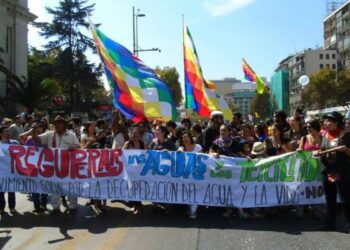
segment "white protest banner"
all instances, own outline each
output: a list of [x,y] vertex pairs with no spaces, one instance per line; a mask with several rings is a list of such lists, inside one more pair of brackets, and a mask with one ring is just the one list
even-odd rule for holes
[[183,152],[141,150],[124,150],[120,151],[107,149],[66,150],[1,144],[0,149],[0,191],[9,192],[46,193],[100,199],[112,199],[157,202],[179,204],[192,204],[210,206],[261,207],[270,206],[312,204],[324,203],[323,188],[320,179],[322,166],[317,158],[313,158],[310,152],[292,153],[258,160],[248,161],[242,158],[221,157],[218,159],[206,154]]

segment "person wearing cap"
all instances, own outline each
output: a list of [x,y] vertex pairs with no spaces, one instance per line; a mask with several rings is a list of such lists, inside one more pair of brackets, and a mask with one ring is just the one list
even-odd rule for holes
[[262,158],[266,157],[266,153],[265,149],[266,151],[265,144],[263,142],[257,141],[259,142],[254,142],[253,147],[252,145],[252,150],[251,152],[252,158]]
[[224,123],[224,119],[223,114],[221,111],[212,111],[211,113],[210,126],[207,128],[205,130],[203,134],[203,152],[209,152],[211,146],[214,140],[216,140],[220,135],[220,126]]
[[[40,139],[41,143],[46,145],[50,148],[73,149],[77,149],[81,147],[77,137],[72,133],[67,130],[67,121],[63,117],[58,115],[55,118],[53,122],[54,127],[54,131],[48,131],[38,136]],[[52,215],[56,215],[60,213],[61,196],[56,194],[51,194],[51,204],[53,208],[51,212]],[[77,197],[68,197],[68,208],[65,212],[73,216],[76,212],[77,206]]]
[[1,125],[2,125],[10,127],[13,123],[13,120],[9,118],[6,117],[2,120]]
[[[10,131],[9,127],[3,125],[1,126],[0,127],[0,145],[3,144],[19,144],[19,142],[15,140],[10,139]],[[12,214],[16,213],[16,212],[15,208],[16,204],[15,192],[8,192],[8,204],[10,211]],[[6,205],[5,196],[5,192],[0,192],[0,214],[3,214]]]
[[10,126],[10,133],[11,139],[13,139],[20,142],[20,137],[18,136],[24,132],[23,124],[23,120],[21,116],[19,115],[18,114],[15,118],[15,123]]
[[350,168],[349,164],[350,158],[350,133],[344,130],[344,123],[343,116],[339,113],[334,111],[324,116],[325,122],[326,132],[322,139],[321,150],[335,149],[335,151],[321,155],[321,160],[325,166],[325,170],[323,172],[323,183],[325,192],[327,209],[326,222],[325,228],[322,229],[333,231],[336,230],[337,202],[337,193],[339,192],[343,202],[343,209],[347,223],[348,229],[350,231]]

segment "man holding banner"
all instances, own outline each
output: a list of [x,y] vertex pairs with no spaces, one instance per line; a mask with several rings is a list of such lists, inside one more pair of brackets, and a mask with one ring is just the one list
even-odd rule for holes
[[[1,138],[0,144],[19,144],[19,142],[15,140],[10,139],[10,128],[6,126],[2,125],[0,128],[0,140]],[[8,192],[8,198],[9,208],[11,213],[15,213],[16,212],[15,207],[16,203],[15,192]],[[4,192],[0,192],[0,214],[3,214],[6,204],[5,198],[5,194]],[[8,168],[11,166],[7,166]]]
[[[77,137],[72,133],[67,130],[67,124],[66,120],[62,117],[58,115],[54,120],[53,125],[54,123],[54,131],[48,131],[43,134],[39,135],[42,144],[46,145],[50,148],[72,149],[76,149],[80,148],[80,144]],[[60,213],[61,197],[54,193],[51,197],[51,202],[53,209],[51,212],[52,215],[56,215]],[[66,210],[67,214],[74,215],[76,214],[77,202],[77,197],[68,197],[68,209]]]

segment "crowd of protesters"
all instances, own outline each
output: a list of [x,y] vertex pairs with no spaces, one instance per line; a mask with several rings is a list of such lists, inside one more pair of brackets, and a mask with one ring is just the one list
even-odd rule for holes
[[[158,120],[151,122],[145,121],[134,123],[124,119],[118,111],[114,112],[111,126],[104,120],[82,122],[78,117],[67,120],[61,116],[56,116],[51,124],[45,117],[39,119],[32,114],[25,117],[18,115],[14,119],[4,118],[1,123],[0,134],[1,143],[65,149],[89,148],[138,149],[164,150],[207,153],[215,157],[225,156],[234,157],[244,157],[248,159],[269,157],[295,151],[311,151],[319,155],[325,167],[322,173],[326,200],[326,205],[301,206],[285,208],[293,211],[299,217],[303,217],[305,212],[310,212],[317,217],[325,216],[325,230],[334,230],[336,226],[336,217],[338,212],[337,197],[338,191],[342,199],[342,207],[347,221],[350,226],[350,121],[337,112],[333,112],[324,116],[320,120],[304,118],[302,111],[298,109],[291,118],[283,110],[275,111],[273,119],[258,124],[244,123],[239,112],[234,113],[230,122],[225,124],[222,112],[213,110],[209,122],[193,122],[189,118],[185,118],[179,123],[172,121],[165,122]],[[49,211],[53,216],[61,213],[61,204],[66,207],[65,214],[76,215],[78,202],[77,197],[63,197],[53,194],[48,198],[48,194],[29,194],[34,206],[33,213],[45,213]],[[249,209],[242,209],[226,208],[222,215],[228,217],[236,215],[242,218],[260,218],[266,216],[270,216],[279,212],[279,208]],[[107,200],[89,200],[86,205],[91,206],[97,214],[103,213],[107,208]],[[121,202],[130,207],[136,215],[142,212],[142,202],[112,201]],[[15,193],[8,193],[8,206],[10,213],[16,213],[16,202]],[[157,203],[153,205],[156,211],[171,213],[173,205]],[[188,208],[188,216],[193,219],[197,217],[197,206],[191,205]],[[5,213],[5,193],[0,192],[0,214]],[[319,151],[329,150],[327,154],[319,154]],[[47,207],[48,199],[52,207],[50,211]]]

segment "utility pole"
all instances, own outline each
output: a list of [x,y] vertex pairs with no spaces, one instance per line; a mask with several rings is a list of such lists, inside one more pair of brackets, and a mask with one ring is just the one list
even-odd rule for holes
[[139,49],[138,42],[138,17],[144,17],[147,15],[139,13],[140,9],[137,9],[135,13],[135,8],[133,5],[133,54],[137,56],[138,57],[139,52],[153,51],[157,51],[160,52],[162,51],[158,48],[144,49]]

